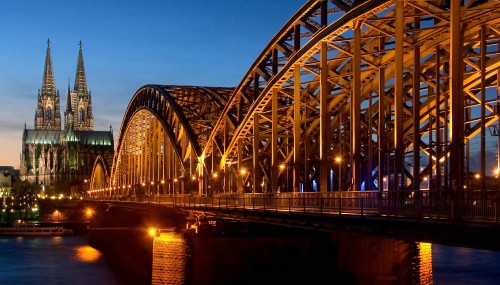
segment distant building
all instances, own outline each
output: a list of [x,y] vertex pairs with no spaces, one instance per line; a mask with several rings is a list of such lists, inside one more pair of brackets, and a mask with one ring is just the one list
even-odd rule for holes
[[3,197],[11,195],[12,185],[15,180],[19,178],[19,170],[14,169],[14,167],[10,166],[0,166],[0,197]]
[[48,41],[42,87],[38,92],[38,99],[34,123],[34,129],[28,129],[25,124],[22,139],[22,146],[20,168],[20,178],[41,185],[43,190],[56,185],[71,189],[72,194],[83,191],[83,182],[90,177],[95,158],[100,155],[111,161],[114,151],[113,136],[111,126],[109,131],[93,131],[94,125],[92,109],[92,94],[88,91],[84,66],[82,47],[81,41],[78,57],[75,81],[73,89],[68,86],[66,101],[66,109],[64,113],[64,129],[61,128],[60,96],[58,90],[56,90],[50,50],[50,41]]

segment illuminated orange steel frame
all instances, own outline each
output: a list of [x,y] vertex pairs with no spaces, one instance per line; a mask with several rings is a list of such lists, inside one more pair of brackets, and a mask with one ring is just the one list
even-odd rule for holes
[[[235,88],[221,88],[189,86],[145,85],[134,94],[124,115],[113,159],[101,157],[96,161],[89,190],[89,196],[180,194],[258,193],[365,190],[467,189],[476,185],[484,189],[498,162],[486,147],[493,140],[493,153],[497,153],[499,80],[500,68],[500,1],[494,1],[421,1],[337,1],[309,1],[294,14],[263,50]],[[468,174],[472,172],[471,155],[477,162],[479,182]]]

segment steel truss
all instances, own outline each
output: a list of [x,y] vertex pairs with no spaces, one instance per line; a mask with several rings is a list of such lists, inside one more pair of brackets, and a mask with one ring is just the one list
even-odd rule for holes
[[216,186],[217,192],[229,193],[235,191],[240,193],[359,190],[419,190],[424,182],[431,189],[462,189],[470,186],[470,141],[479,137],[482,185],[485,189],[485,177],[492,171],[486,169],[487,159],[497,162],[497,158],[486,157],[487,128],[498,122],[500,27],[500,1],[381,1],[310,1],[298,10],[268,44],[234,90],[225,89],[218,102],[205,88],[203,92],[193,87],[144,86],[134,95],[124,118],[111,173],[111,185],[121,186],[196,175],[199,194],[209,193]]
[[126,111],[123,119],[110,173],[110,181],[109,186],[103,189],[92,183],[93,194],[100,195],[123,195],[168,194],[191,192],[199,188],[197,184],[202,184],[206,170],[202,170],[198,160],[201,155],[200,145],[205,144],[225,104],[233,89],[207,87],[146,85],[139,89],[132,98]]
[[109,171],[110,167],[109,167],[106,159],[102,155],[98,155],[94,163],[93,168],[90,184],[90,189],[99,189],[99,193],[96,191],[94,192],[96,195],[106,191],[105,189],[109,189],[110,175]]

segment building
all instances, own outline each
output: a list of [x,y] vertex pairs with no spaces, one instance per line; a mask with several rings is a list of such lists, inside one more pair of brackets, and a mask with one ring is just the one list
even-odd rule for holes
[[85,186],[84,181],[90,178],[91,173],[95,159],[99,155],[111,161],[114,151],[113,133],[111,127],[109,131],[94,131],[94,123],[92,109],[92,94],[88,91],[81,42],[78,56],[75,80],[73,89],[68,86],[66,101],[66,109],[64,113],[64,128],[61,127],[60,94],[56,89],[49,40],[47,43],[47,47],[42,87],[38,92],[38,99],[34,123],[34,129],[29,129],[25,126],[23,133],[20,168],[20,179],[41,185],[42,191],[48,191],[52,189],[57,189],[57,194],[62,192],[76,194],[83,192]]
[[14,181],[18,179],[19,175],[19,170],[14,169],[14,167],[10,166],[0,166],[0,198],[5,197],[11,195],[12,185]]

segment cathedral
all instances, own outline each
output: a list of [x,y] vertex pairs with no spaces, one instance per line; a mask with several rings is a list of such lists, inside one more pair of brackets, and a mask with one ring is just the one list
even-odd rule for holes
[[114,149],[113,135],[111,127],[109,131],[94,131],[94,122],[92,110],[92,94],[88,91],[81,42],[78,56],[75,80],[73,90],[68,85],[64,116],[64,128],[61,127],[60,94],[56,89],[49,40],[47,47],[42,86],[38,93],[34,124],[34,129],[28,129],[25,125],[22,137],[22,144],[20,168],[20,178],[39,185],[48,195],[51,190],[54,194],[64,193],[79,194],[84,192],[90,177],[95,159],[99,155],[110,161],[112,160]]

